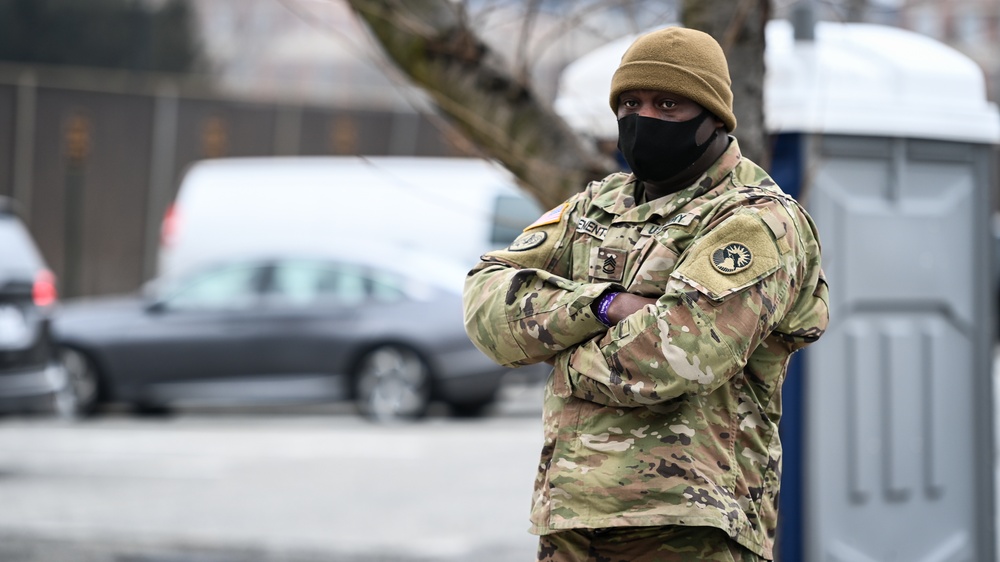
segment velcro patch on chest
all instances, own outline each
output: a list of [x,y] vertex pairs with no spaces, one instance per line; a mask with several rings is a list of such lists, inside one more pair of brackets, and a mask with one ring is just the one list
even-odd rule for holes
[[671,218],[668,222],[665,223],[665,226],[673,225],[688,226],[698,216],[692,213],[680,213]]
[[593,249],[593,253],[590,265],[590,275],[592,280],[619,282],[623,281],[627,252],[624,250],[600,247]]
[[780,265],[779,252],[770,229],[756,212],[738,212],[705,234],[689,248],[689,253],[674,271],[673,276],[694,286],[713,299],[721,299],[755,283],[778,269]]
[[695,214],[691,213],[681,213],[673,217],[668,221],[662,224],[648,224],[643,227],[640,235],[644,237],[649,236],[660,236],[669,229],[673,227],[682,227],[687,228],[699,217]]
[[580,218],[577,223],[576,232],[581,233],[586,233],[600,240],[604,240],[609,228],[589,218]]

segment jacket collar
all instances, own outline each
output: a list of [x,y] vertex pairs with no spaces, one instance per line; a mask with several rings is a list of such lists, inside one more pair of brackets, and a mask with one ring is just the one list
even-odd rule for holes
[[634,175],[629,175],[620,189],[596,200],[595,204],[608,212],[618,216],[620,221],[633,222],[644,222],[654,215],[665,217],[669,216],[694,199],[705,195],[714,188],[723,183],[736,167],[742,158],[738,143],[734,137],[730,137],[731,142],[725,151],[704,173],[689,186],[669,195],[647,202],[639,202],[637,192],[638,182]]

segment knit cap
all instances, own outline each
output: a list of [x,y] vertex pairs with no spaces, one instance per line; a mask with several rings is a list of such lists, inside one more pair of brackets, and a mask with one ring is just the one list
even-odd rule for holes
[[722,48],[712,36],[700,31],[679,27],[669,27],[640,36],[624,54],[611,82],[610,103],[612,110],[617,113],[619,95],[625,91],[638,89],[664,91],[682,95],[700,104],[721,120],[730,133],[736,128],[736,118],[733,112],[731,82],[727,62]]

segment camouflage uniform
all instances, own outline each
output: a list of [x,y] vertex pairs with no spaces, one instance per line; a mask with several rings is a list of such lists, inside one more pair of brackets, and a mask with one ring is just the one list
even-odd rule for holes
[[[801,207],[777,187],[762,169],[742,157],[734,138],[723,155],[690,187],[650,202],[636,201],[634,177],[618,173],[596,182],[535,222],[507,249],[488,253],[465,281],[465,327],[476,346],[500,364],[514,366],[546,361],[555,367],[547,383],[544,405],[545,435],[531,512],[532,532],[543,535],[565,529],[682,525],[717,527],[755,554],[772,559],[781,458],[778,425],[781,409],[780,390],[791,354],[819,338],[828,323],[827,291],[820,267],[820,248],[815,226]],[[659,299],[609,329],[596,319],[590,304],[609,288]]]

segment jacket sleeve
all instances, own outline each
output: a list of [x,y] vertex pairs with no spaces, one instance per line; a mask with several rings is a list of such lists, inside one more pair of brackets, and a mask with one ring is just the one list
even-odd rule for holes
[[825,329],[828,316],[824,285],[820,287],[812,268],[818,269],[818,243],[804,243],[793,228],[777,237],[771,220],[759,209],[738,209],[689,247],[671,276],[665,293],[658,301],[629,316],[608,331],[560,355],[555,361],[554,393],[566,397],[570,395],[607,405],[634,407],[665,402],[684,394],[710,394],[743,369],[751,353],[781,324],[787,324],[786,315],[794,309],[800,327],[807,324],[815,338]]
[[485,354],[497,363],[507,366],[520,366],[549,360],[561,352],[608,330],[593,314],[590,304],[606,290],[613,287],[622,288],[608,283],[585,283],[569,279],[571,253],[568,249],[573,240],[572,201],[565,204],[557,221],[530,227],[508,248],[484,255],[481,262],[468,274],[464,290],[464,310],[465,328],[472,342]]

